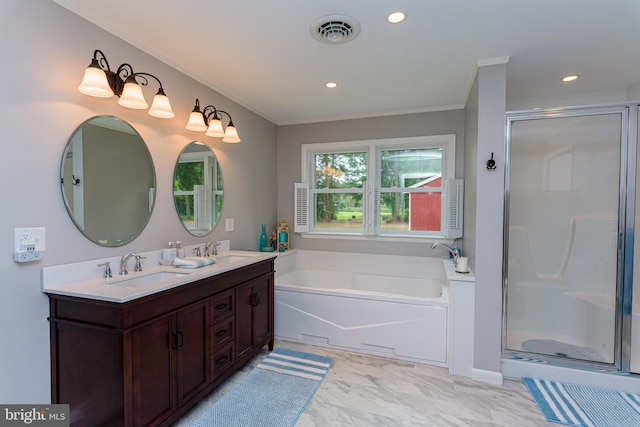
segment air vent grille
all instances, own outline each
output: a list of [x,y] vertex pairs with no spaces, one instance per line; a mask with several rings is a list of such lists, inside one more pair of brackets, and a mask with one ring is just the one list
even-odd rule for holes
[[328,15],[318,19],[311,25],[310,30],[312,36],[317,40],[326,44],[341,44],[346,43],[354,39],[360,33],[360,25],[355,19],[342,15]]

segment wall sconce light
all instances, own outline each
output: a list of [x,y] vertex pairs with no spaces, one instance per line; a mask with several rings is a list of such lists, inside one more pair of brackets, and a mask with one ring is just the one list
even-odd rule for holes
[[[185,128],[192,131],[205,132],[207,136],[218,138],[222,137],[222,141],[228,143],[237,143],[241,141],[236,128],[229,113],[225,111],[216,109],[213,105],[207,105],[201,112],[200,108],[199,99],[196,99],[195,106],[189,117],[188,122]],[[229,122],[225,130],[223,129],[222,120],[222,114],[226,114],[229,118]]]
[[108,62],[102,51],[95,50],[92,61],[85,71],[84,77],[77,89],[82,93],[96,97],[108,98],[115,95],[119,97],[118,103],[125,107],[135,109],[147,109],[148,105],[143,95],[141,86],[148,85],[148,77],[155,79],[159,85],[159,89],[153,100],[152,104],[148,111],[151,116],[162,118],[173,118],[175,115],[171,107],[169,100],[164,91],[162,84],[158,78],[152,74],[141,72],[134,72],[131,65],[127,63],[120,65],[114,73],[110,68]]

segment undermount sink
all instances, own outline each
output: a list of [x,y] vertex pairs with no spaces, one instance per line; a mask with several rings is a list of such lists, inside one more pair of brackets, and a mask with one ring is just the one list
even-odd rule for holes
[[112,285],[126,287],[143,287],[158,284],[167,281],[178,279],[186,275],[190,274],[190,272],[166,271],[159,271],[141,275],[137,275],[138,273],[133,277],[129,277],[107,281],[107,284]]
[[247,260],[248,259],[253,257],[249,255],[246,256],[242,255],[237,255],[233,254],[231,255],[227,255],[219,257],[216,257],[216,263],[221,264],[230,263]]

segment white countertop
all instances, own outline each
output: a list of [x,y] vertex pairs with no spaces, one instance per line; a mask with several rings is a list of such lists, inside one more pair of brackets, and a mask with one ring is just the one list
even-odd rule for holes
[[444,259],[443,264],[445,269],[445,273],[448,281],[469,282],[475,282],[475,276],[471,270],[467,273],[460,273],[455,270],[452,259]]
[[[279,254],[272,252],[232,251],[224,251],[211,258],[216,258],[217,262],[210,265],[198,268],[183,268],[171,266],[155,265],[147,266],[143,265],[143,271],[139,272],[130,271],[127,275],[122,276],[118,274],[118,267],[112,264],[113,278],[103,278],[95,267],[96,261],[78,263],[78,268],[87,270],[86,264],[92,265],[94,278],[79,278],[67,272],[72,268],[67,266],[51,267],[43,269],[41,284],[43,293],[63,295],[122,303],[213,276],[277,256]],[[159,277],[156,273],[169,272],[169,277],[149,284],[133,284],[135,279],[153,275]],[[242,257],[229,262],[230,257]],[[176,273],[180,273],[179,278],[172,275]],[[63,269],[67,269],[63,274],[59,271]],[[65,277],[72,279],[65,282]]]

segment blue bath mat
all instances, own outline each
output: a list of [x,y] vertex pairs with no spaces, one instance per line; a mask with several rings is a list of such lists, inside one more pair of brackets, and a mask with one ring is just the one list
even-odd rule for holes
[[547,421],[573,426],[598,427],[623,427],[640,426],[640,395],[620,392],[604,389],[529,378],[522,378],[524,383],[530,392]]
[[190,427],[290,427],[295,425],[302,413],[313,397],[327,374],[333,362],[332,358],[277,347],[258,366],[249,373],[233,388],[209,408],[192,423]]

